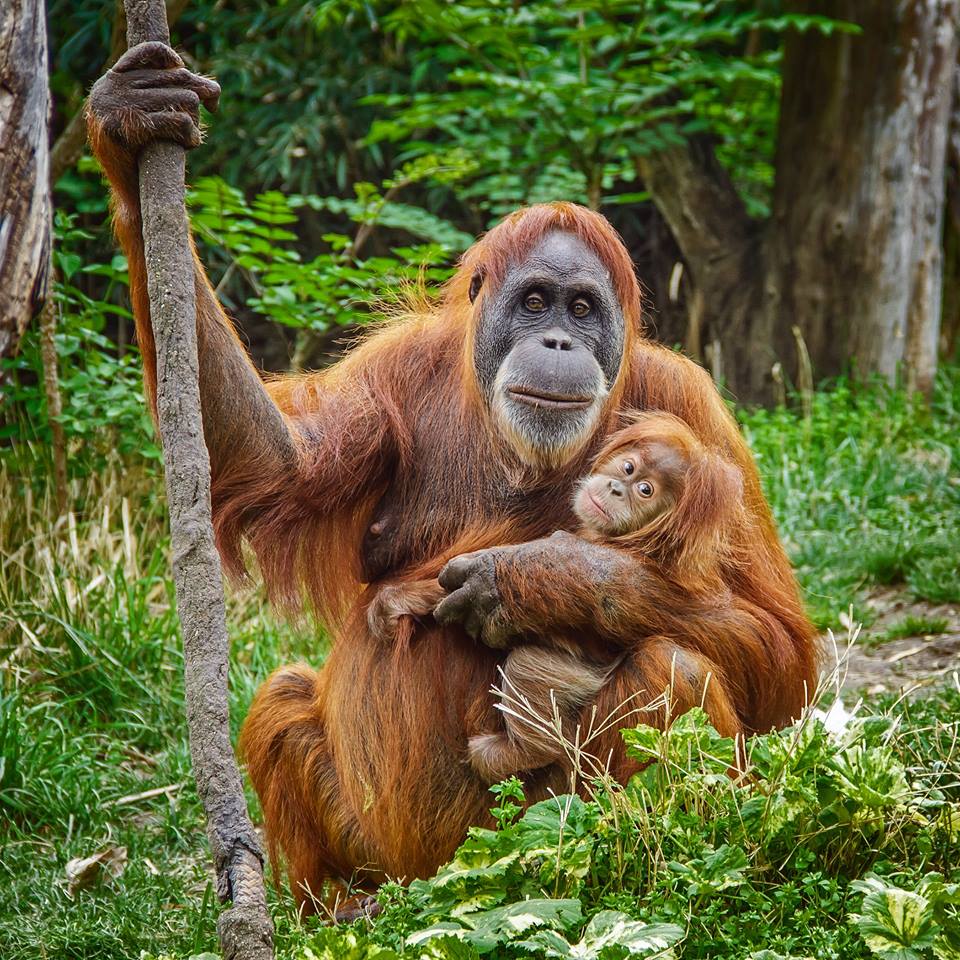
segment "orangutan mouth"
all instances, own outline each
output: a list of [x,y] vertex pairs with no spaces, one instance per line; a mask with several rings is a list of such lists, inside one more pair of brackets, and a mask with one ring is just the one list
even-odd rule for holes
[[612,518],[606,509],[589,489],[585,490],[587,496],[598,512],[604,516],[608,520],[612,520]]
[[594,403],[594,397],[579,395],[572,396],[554,394],[526,387],[509,388],[509,395],[518,401],[534,407],[558,409],[586,409]]

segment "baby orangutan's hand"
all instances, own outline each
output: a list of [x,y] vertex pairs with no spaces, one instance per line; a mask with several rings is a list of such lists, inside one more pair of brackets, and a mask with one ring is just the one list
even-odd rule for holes
[[388,584],[381,588],[370,604],[367,611],[368,628],[372,637],[384,643],[409,642],[417,619],[431,614],[446,592],[436,579],[401,583]]

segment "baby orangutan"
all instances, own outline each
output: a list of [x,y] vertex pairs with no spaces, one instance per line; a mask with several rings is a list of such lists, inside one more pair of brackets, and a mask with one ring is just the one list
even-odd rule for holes
[[[742,482],[738,469],[702,445],[683,422],[670,414],[634,413],[628,426],[611,435],[595,459],[590,474],[580,481],[571,506],[580,523],[577,536],[625,549],[683,590],[699,594],[705,589],[724,595],[721,566],[731,550],[728,535],[742,512]],[[499,706],[504,718],[505,730],[471,737],[468,742],[469,759],[476,772],[492,783],[517,772],[536,769],[566,758],[554,721],[560,720],[564,740],[572,740],[581,709],[595,697],[621,660],[598,664],[587,659],[585,637],[541,637],[512,649],[503,661]],[[416,617],[428,616],[445,594],[435,578],[447,556],[413,572],[421,578],[429,565],[435,576],[389,584],[379,590],[366,612],[372,636],[409,643]],[[497,542],[493,533],[482,546]]]

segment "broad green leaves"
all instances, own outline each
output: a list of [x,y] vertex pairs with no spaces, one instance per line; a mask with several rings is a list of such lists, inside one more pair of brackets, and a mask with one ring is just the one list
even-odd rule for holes
[[682,937],[683,931],[680,927],[672,924],[650,924],[633,920],[618,911],[601,911],[591,918],[578,942],[570,943],[553,930],[538,932],[523,945],[532,949],[541,948],[546,957],[579,960],[613,960],[627,956],[646,957],[666,957],[674,955],[668,949]]
[[488,953],[497,946],[517,939],[533,930],[545,927],[553,931],[570,929],[581,921],[581,904],[576,900],[532,899],[513,903],[487,911],[465,914],[458,923],[448,922],[441,923],[411,935],[407,939],[407,946],[416,946],[435,937],[453,937],[464,940],[482,954]]
[[772,153],[777,110],[781,37],[787,30],[849,30],[854,28],[824,17],[782,13],[766,5],[748,6],[729,0],[690,3],[685,0],[580,0],[559,4],[543,0],[519,4],[498,0],[471,0],[467,2],[388,5],[385,9],[384,29],[447,69],[447,83],[437,89],[418,89],[408,94],[373,94],[364,103],[382,108],[366,143],[397,143],[417,152],[417,138],[456,145],[477,159],[480,175],[474,198],[493,215],[535,198],[543,169],[559,164],[577,177],[566,181],[566,198],[614,204],[621,193],[632,193],[637,155],[670,149],[696,133],[710,133],[753,213],[762,213],[772,176]]
[[737,887],[745,882],[744,872],[748,869],[748,859],[743,849],[725,844],[716,850],[707,852],[703,857],[692,859],[684,863],[674,861],[669,864],[669,868],[687,883],[686,894],[691,897],[713,896],[729,889]]
[[[898,725],[886,716],[861,716],[833,734],[813,715],[791,728],[751,738],[742,748],[715,730],[701,709],[680,716],[667,732],[644,726],[623,732],[630,754],[646,766],[625,787],[593,785],[590,802],[574,795],[552,797],[524,808],[523,788],[515,777],[494,788],[497,801],[491,811],[499,829],[474,828],[454,857],[433,876],[393,890],[391,903],[375,927],[401,956],[445,960],[548,958],[555,960],[620,960],[630,956],[791,960],[819,956],[862,956],[868,950],[885,960],[960,960],[959,884],[944,881],[944,873],[912,871],[912,882],[883,880],[870,873],[886,862],[898,862],[955,842],[957,808],[934,789],[910,781],[897,745]],[[829,933],[798,939],[796,929],[833,917]],[[744,926],[736,919],[741,911],[753,918]]]
[[938,875],[929,875],[923,879],[918,892],[887,884],[873,875],[851,885],[865,895],[859,911],[851,915],[872,953],[884,960],[923,960],[932,956],[940,960],[958,960],[960,956],[960,912],[956,909],[960,901],[960,884],[944,884]]

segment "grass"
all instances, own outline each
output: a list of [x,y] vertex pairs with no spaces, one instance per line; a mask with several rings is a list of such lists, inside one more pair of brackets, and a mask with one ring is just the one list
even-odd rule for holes
[[744,431],[753,449],[784,541],[794,562],[812,618],[822,628],[839,628],[839,615],[853,605],[855,619],[870,624],[875,614],[863,601],[871,589],[884,586],[899,587],[914,598],[935,603],[960,603],[960,371],[955,367],[942,371],[932,405],[928,408],[899,391],[878,384],[860,388],[846,381],[814,395],[809,419],[785,409],[755,411],[741,416]]
[[[191,781],[181,677],[182,659],[169,576],[164,510],[156,474],[115,460],[72,482],[72,499],[79,509],[58,521],[46,486],[26,483],[12,473],[10,461],[0,465],[0,671],[4,675],[0,708],[0,914],[0,956],[6,960],[37,957],[98,958],[137,957],[140,950],[171,946],[189,953],[214,946],[215,913],[206,865],[202,812]],[[231,718],[237,726],[260,679],[283,660],[322,655],[322,642],[272,621],[255,593],[231,597],[230,616],[233,655]],[[119,881],[70,899],[63,870],[68,859],[87,856],[107,846],[125,846],[129,864]],[[119,805],[123,797],[183,784],[169,793]],[[30,453],[21,450],[20,468]]]
[[947,629],[949,622],[948,618],[943,618],[909,615],[900,621],[888,627],[882,636],[884,641],[935,635],[942,633]]
[[[0,454],[0,955],[5,960],[138,958],[141,951],[183,957],[215,948],[215,914],[200,807],[190,776],[180,675],[182,662],[169,578],[165,516],[155,459],[141,460],[109,451],[117,446],[107,428],[72,447],[71,514],[56,518],[43,447],[24,440]],[[852,604],[855,619],[871,615],[864,598],[875,587],[891,584],[922,600],[960,602],[960,487],[956,466],[960,452],[960,370],[942,374],[933,406],[928,410],[894,390],[843,385],[815,396],[809,419],[787,410],[747,413],[741,418],[815,620],[826,628]],[[852,897],[847,881],[810,863],[790,875],[750,881],[761,892],[744,900],[710,899],[699,904],[714,937],[733,936],[747,924],[804,923],[842,923]],[[288,627],[274,619],[255,590],[230,595],[229,614],[232,650],[231,717],[236,729],[257,685],[275,665],[295,659],[322,660],[324,641],[313,629]],[[904,718],[898,757],[919,772],[953,754],[940,723],[944,710],[960,710],[960,699],[897,706]],[[64,869],[67,862],[112,845],[127,848],[128,864],[120,878],[69,896]],[[322,936],[299,928],[287,899],[271,893],[280,945],[289,957],[311,947],[317,957],[343,955],[345,944],[323,946]],[[641,887],[612,884],[590,906],[635,913]],[[837,957],[859,939],[845,925],[828,945],[802,942]],[[400,897],[391,921],[398,930],[416,906]],[[670,903],[685,904],[687,885],[675,882]],[[171,788],[158,795],[117,803],[156,788]],[[688,939],[683,956],[699,956]]]

